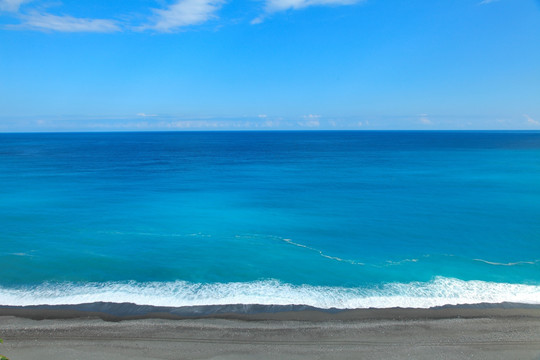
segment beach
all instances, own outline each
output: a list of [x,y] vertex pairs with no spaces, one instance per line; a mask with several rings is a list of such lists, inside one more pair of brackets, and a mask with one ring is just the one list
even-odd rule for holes
[[55,310],[12,308],[0,310],[0,334],[5,339],[0,352],[12,359],[40,360],[59,359],[225,359],[413,359],[540,359],[540,309],[503,306],[486,308],[473,307],[467,308],[452,307],[435,309],[371,309],[342,311],[334,313],[312,310],[246,314],[226,314],[186,317],[155,313],[142,316],[113,317],[109,314],[68,310]]

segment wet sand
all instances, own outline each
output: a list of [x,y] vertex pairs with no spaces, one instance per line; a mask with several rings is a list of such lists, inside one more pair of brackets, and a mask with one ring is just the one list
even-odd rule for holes
[[540,359],[540,309],[502,308],[477,309],[452,307],[445,309],[407,309],[355,310],[333,313],[311,310],[268,313],[207,315],[199,317],[175,317],[165,314],[147,314],[136,319],[132,317],[119,317],[111,318],[111,314],[80,312],[69,310],[52,310],[17,308],[0,309],[0,335],[5,341],[0,347],[0,353],[13,360],[106,359],[366,359]]

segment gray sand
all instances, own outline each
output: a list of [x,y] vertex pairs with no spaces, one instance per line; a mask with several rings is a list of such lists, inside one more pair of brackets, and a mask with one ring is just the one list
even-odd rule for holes
[[5,341],[0,347],[0,352],[12,360],[93,359],[283,359],[531,359],[540,360],[540,314],[538,310],[492,310],[487,312],[467,310],[460,314],[446,312],[395,310],[394,320],[384,316],[378,319],[368,318],[365,312],[350,312],[348,318],[344,315],[328,319],[328,314],[306,313],[307,321],[290,320],[299,314],[283,313],[275,314],[264,319],[259,316],[226,319],[214,318],[174,320],[153,318],[107,322],[97,318],[48,319],[39,321],[11,316],[0,316],[0,335]]

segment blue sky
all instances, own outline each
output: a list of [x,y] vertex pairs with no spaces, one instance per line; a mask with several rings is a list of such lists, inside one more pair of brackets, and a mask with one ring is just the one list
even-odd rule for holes
[[540,129],[540,0],[150,0],[0,0],[0,131],[223,130],[332,129],[380,130],[385,129]]

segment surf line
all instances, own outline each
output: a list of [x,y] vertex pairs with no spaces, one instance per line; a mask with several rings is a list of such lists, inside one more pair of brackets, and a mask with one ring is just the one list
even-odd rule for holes
[[474,261],[482,262],[490,265],[501,266],[512,266],[528,264],[529,265],[533,265],[539,262],[540,262],[540,260],[530,261],[520,261],[516,262],[504,263],[493,262],[481,259],[471,259]]
[[294,242],[290,239],[286,238],[281,239],[281,240],[289,244],[299,247],[304,248],[308,250],[316,252],[321,256],[328,259],[343,262],[349,263],[355,265],[366,265],[363,263],[352,260],[344,259],[337,257],[327,255],[320,250],[301,244]]

